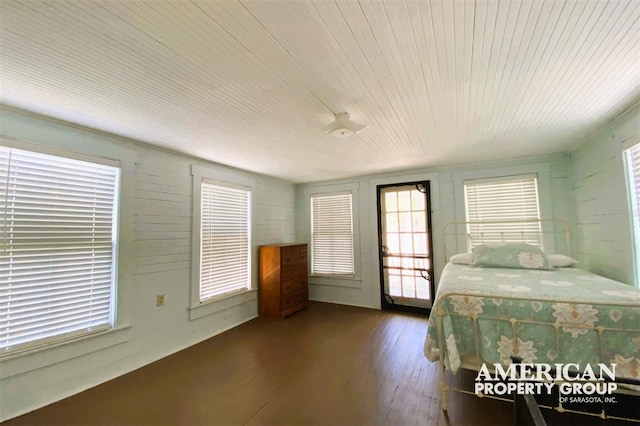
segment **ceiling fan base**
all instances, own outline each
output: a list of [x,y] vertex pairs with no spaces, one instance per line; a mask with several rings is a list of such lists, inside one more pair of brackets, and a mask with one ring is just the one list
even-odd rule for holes
[[364,125],[351,121],[348,113],[338,113],[334,122],[322,128],[322,130],[326,133],[336,137],[345,138],[362,131],[369,127],[369,126]]

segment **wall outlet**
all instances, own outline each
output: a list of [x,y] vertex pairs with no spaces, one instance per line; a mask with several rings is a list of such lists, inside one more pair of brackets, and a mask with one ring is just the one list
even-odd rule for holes
[[163,306],[165,303],[165,294],[158,294],[156,297],[156,306]]

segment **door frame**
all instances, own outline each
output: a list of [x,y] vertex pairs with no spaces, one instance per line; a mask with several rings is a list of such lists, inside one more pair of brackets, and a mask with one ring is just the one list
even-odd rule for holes
[[430,290],[431,302],[433,303],[435,296],[435,271],[433,247],[432,222],[432,214],[431,179],[413,181],[382,184],[376,185],[376,201],[377,235],[378,233],[377,243],[379,274],[380,281],[379,286],[381,310],[388,310],[408,312],[430,315],[431,308],[426,308],[403,305],[398,305],[387,302],[384,289],[385,284],[384,273],[384,262],[382,246],[382,231],[381,190],[386,188],[408,186],[412,185],[416,186],[421,184],[425,187],[427,222],[427,246],[429,251],[431,268],[430,275]]

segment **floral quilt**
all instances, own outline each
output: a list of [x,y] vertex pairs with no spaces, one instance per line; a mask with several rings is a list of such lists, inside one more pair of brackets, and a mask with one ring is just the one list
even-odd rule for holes
[[[484,362],[508,364],[512,355],[521,357],[527,363],[573,363],[594,366],[598,363],[617,364],[616,372],[619,377],[640,379],[640,290],[577,268],[560,268],[553,271],[522,269],[486,268],[464,265],[448,264],[443,271],[431,316],[423,353],[430,361],[438,361],[444,352],[445,367],[455,373],[461,367],[461,357],[476,354],[476,349]],[[438,348],[440,333],[444,333],[445,348]]]

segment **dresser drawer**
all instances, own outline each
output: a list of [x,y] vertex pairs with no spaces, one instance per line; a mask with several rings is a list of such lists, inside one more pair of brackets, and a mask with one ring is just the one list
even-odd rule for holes
[[297,306],[303,304],[307,303],[308,297],[308,293],[306,289],[281,298],[281,304],[280,308],[281,312],[283,312],[289,309]]
[[285,296],[303,289],[307,288],[308,283],[308,279],[306,275],[289,281],[282,282],[281,287],[281,296]]
[[293,279],[307,276],[307,266],[305,262],[301,264],[287,266],[283,266],[281,270],[281,279],[283,282],[288,281]]
[[291,246],[283,248],[281,256],[282,256],[282,268],[292,265],[307,264],[307,251],[306,246]]

